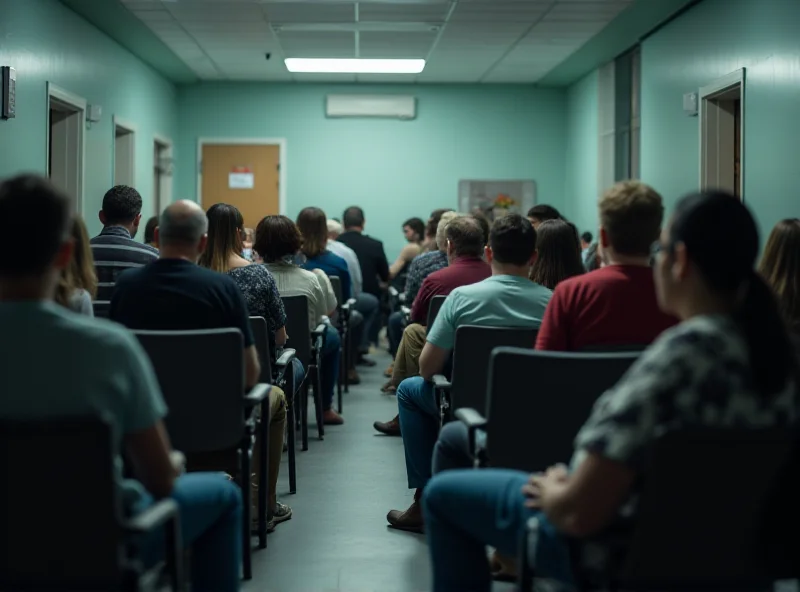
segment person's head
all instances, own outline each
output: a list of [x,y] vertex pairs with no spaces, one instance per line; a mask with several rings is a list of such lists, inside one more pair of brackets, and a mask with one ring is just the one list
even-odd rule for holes
[[[52,299],[60,274],[70,263],[75,242],[70,235],[72,220],[69,198],[45,179],[36,175],[24,174],[0,181],[0,300],[29,300]],[[36,240],[31,242],[29,226],[21,222],[36,220]],[[24,257],[20,253],[20,245],[25,245]]]
[[245,248],[251,248],[254,242],[255,236],[255,231],[253,228],[245,227],[243,237],[243,244]]
[[585,249],[589,248],[592,243],[593,239],[592,233],[587,231],[581,234],[580,238],[581,244],[581,249]]
[[244,223],[242,214],[236,207],[228,204],[220,203],[211,206],[205,214],[208,222],[207,245],[199,260],[201,266],[223,273],[227,272],[231,268],[230,259],[232,255],[239,255],[243,248]]
[[513,213],[499,218],[493,223],[490,233],[489,245],[486,249],[487,259],[492,265],[493,270],[502,269],[523,276],[527,276],[531,265],[535,262],[537,256],[536,252],[537,232],[529,220],[521,215]]
[[328,236],[329,240],[335,240],[342,234],[343,230],[341,223],[336,220],[332,219],[328,219],[327,224]]
[[475,219],[470,216],[462,216],[453,219],[447,225],[445,231],[448,259],[451,261],[461,257],[482,257],[484,248],[483,232],[481,226]]
[[759,266],[760,273],[775,292],[780,307],[791,328],[795,331],[800,332],[800,219],[795,218],[779,221],[770,234]]
[[689,195],[680,200],[654,249],[656,253],[654,275],[659,305],[663,310],[684,320],[700,314],[728,314],[739,326],[749,350],[750,367],[755,389],[761,395],[768,396],[782,389],[795,367],[794,352],[774,295],[754,267],[759,248],[758,230],[751,214],[738,198],[726,192],[708,191]]
[[64,306],[69,306],[70,299],[76,290],[82,289],[87,291],[93,300],[96,296],[98,283],[90,241],[87,229],[81,217],[77,216],[73,218],[70,234],[73,241],[73,252],[68,265],[61,271],[61,275],[55,294],[55,301]]
[[111,188],[104,196],[99,217],[104,227],[117,226],[126,228],[133,238],[137,232],[141,218],[142,198],[137,190],[128,186],[118,185]]
[[453,211],[444,212],[440,219],[436,234],[436,241],[438,250],[447,253],[447,247],[446,228],[449,223],[456,218],[463,216],[464,215]]
[[297,226],[290,218],[280,215],[270,215],[261,220],[256,229],[256,239],[254,245],[254,249],[263,259],[267,263],[277,262],[285,259],[292,258],[299,252],[303,244],[303,237]]
[[404,222],[402,227],[404,236],[409,243],[420,243],[423,239],[425,231],[425,223],[419,218],[410,218]]
[[484,246],[488,245],[491,225],[487,217],[481,213],[476,212],[476,213],[471,214],[471,217],[475,219],[481,227],[484,237]]
[[575,232],[570,224],[561,220],[549,220],[541,223],[536,231],[537,239],[536,245],[537,257],[531,268],[530,279],[535,282],[553,290],[557,284],[566,279],[584,273],[584,269],[580,253],[575,240]]
[[356,206],[351,206],[346,209],[343,214],[343,225],[346,231],[347,230],[363,231],[365,224],[364,210]]
[[196,262],[207,246],[208,237],[209,221],[205,213],[197,203],[187,200],[179,200],[169,205],[161,214],[156,232],[156,241],[158,242],[162,258],[181,258]]
[[325,212],[319,208],[313,207],[306,207],[299,213],[296,224],[303,238],[302,252],[310,259],[318,256],[324,252],[326,248],[328,239],[327,221]]
[[539,224],[548,220],[558,220],[563,218],[558,210],[550,205],[543,204],[531,207],[527,213],[527,217],[535,229],[538,229]]
[[437,209],[432,212],[427,222],[425,232],[426,238],[435,240],[439,223],[444,213],[453,211],[452,209],[446,208]]
[[658,239],[663,220],[664,210],[661,196],[651,187],[638,181],[623,181],[612,186],[601,198],[599,202],[600,235],[599,240],[601,256],[606,264],[623,263],[649,265],[651,245]]
[[144,234],[144,243],[151,246],[155,246],[155,230],[158,226],[158,216],[152,216],[147,222],[145,227]]

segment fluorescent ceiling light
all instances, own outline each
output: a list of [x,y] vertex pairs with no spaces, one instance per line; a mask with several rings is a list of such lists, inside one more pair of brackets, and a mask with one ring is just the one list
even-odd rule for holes
[[287,58],[284,63],[290,72],[305,73],[350,73],[365,74],[369,73],[376,74],[417,74],[422,72],[425,66],[425,59],[365,59]]

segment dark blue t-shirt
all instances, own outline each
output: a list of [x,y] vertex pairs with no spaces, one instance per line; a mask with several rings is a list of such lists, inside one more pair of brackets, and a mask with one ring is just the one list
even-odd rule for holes
[[342,287],[342,297],[345,302],[350,298],[352,293],[351,289],[352,283],[351,276],[348,269],[346,261],[341,257],[329,251],[324,251],[323,253],[313,258],[308,258],[302,266],[306,270],[320,269],[328,276],[337,276],[340,278]]
[[236,328],[242,332],[245,348],[254,344],[247,305],[241,292],[235,283],[229,276],[206,269],[188,261],[176,259],[160,259],[144,267],[129,270],[119,275],[110,306],[110,318],[134,330],[192,330],[226,328]]

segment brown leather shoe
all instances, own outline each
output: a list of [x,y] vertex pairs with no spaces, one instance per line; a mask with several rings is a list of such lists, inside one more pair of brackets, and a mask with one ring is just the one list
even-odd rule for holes
[[354,368],[348,371],[348,384],[353,385],[357,385],[361,383],[360,376]]
[[399,420],[399,414],[391,420],[387,422],[380,422],[376,421],[373,425],[375,429],[379,432],[388,436],[401,436],[401,432]]
[[392,510],[387,514],[387,520],[392,528],[423,534],[424,532],[424,520],[421,505],[419,501],[421,490],[417,490],[414,501],[406,511]]
[[323,423],[326,425],[341,425],[344,423],[344,419],[338,413],[332,409],[330,409],[323,412]]

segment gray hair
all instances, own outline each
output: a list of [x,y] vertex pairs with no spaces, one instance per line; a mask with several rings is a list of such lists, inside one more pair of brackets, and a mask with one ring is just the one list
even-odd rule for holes
[[440,251],[445,252],[447,240],[446,233],[446,229],[448,225],[453,219],[466,216],[464,214],[451,211],[443,213],[437,228],[436,239],[437,246]]
[[204,211],[196,203],[186,200],[181,200],[172,204],[165,209],[159,218],[159,242],[163,244],[179,243],[192,244],[200,243],[201,238],[208,232],[208,219]]

